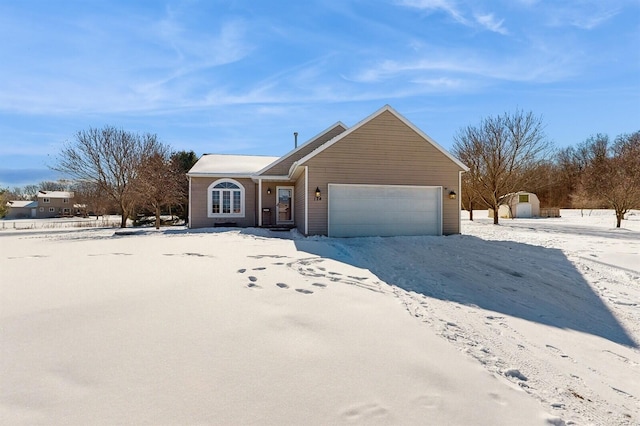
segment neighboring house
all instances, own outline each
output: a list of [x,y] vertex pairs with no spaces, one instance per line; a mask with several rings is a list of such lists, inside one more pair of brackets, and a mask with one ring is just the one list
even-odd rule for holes
[[230,155],[204,155],[188,173],[190,183],[189,198],[189,227],[195,228],[225,225],[297,228],[303,235],[327,235],[333,237],[460,234],[460,175],[469,169],[390,106],[385,106],[349,129],[339,122],[282,157]]
[[37,218],[48,218],[73,215],[73,201],[74,193],[65,191],[39,191],[37,195],[38,205],[36,215]]
[[[540,203],[536,194],[529,192],[521,191],[516,193],[507,194],[502,198],[507,198],[507,202],[499,207],[498,214],[500,218],[525,218],[540,217]],[[493,209],[489,209],[488,216],[492,218],[493,216]]]
[[35,201],[29,201],[17,200],[7,202],[8,211],[4,218],[6,219],[35,218],[38,203]]

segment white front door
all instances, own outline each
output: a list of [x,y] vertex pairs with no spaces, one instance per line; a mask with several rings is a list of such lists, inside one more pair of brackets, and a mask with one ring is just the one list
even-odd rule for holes
[[293,187],[277,187],[276,194],[277,192],[276,215],[276,224],[289,224],[293,223]]
[[532,207],[530,203],[518,203],[516,206],[516,213],[515,217],[520,218],[528,218],[532,217]]

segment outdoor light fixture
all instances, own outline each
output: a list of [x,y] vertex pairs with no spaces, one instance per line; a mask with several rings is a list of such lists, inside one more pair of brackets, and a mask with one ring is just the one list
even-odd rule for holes
[[270,186],[267,190],[267,194],[269,194],[270,196],[271,192],[272,192]]
[[321,200],[321,192],[318,186],[315,191],[315,199],[317,200]]
[[449,198],[452,199],[456,199],[457,194],[453,190],[449,192]]

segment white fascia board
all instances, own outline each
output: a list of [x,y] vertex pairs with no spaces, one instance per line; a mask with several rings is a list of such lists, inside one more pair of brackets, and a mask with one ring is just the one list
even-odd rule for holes
[[430,137],[404,117],[389,105],[384,106],[358,123],[324,144],[298,161],[297,163],[302,164],[341,140],[367,123],[379,115],[386,111],[390,112],[394,115],[406,125],[444,154],[457,165],[465,171],[469,171],[469,168],[453,156]]
[[223,178],[227,177],[232,178],[252,178],[253,176],[252,174],[242,173],[199,173],[195,172],[197,173],[187,173],[188,178],[189,177],[218,177]]
[[288,181],[290,180],[289,176],[285,175],[279,175],[281,176],[273,175],[268,175],[264,176],[260,175],[255,175],[255,174],[250,176],[250,177],[254,182],[263,181]]
[[339,121],[319,133],[298,146],[270,164],[265,167],[261,170],[255,173],[256,175],[260,175],[266,171],[274,166],[290,157],[306,146],[309,143],[321,137],[332,130],[337,126],[341,126],[345,129],[349,129],[346,125],[340,121]]

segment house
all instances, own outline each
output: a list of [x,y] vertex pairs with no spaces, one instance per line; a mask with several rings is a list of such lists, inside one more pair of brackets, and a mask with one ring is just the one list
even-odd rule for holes
[[[499,207],[498,214],[500,218],[523,218],[540,217],[540,203],[536,194],[530,192],[520,191],[519,192],[507,194],[503,198],[507,199],[507,202]],[[493,209],[488,209],[489,217],[493,218]]]
[[38,203],[35,201],[31,201],[17,200],[15,201],[8,201],[7,204],[8,210],[5,216],[5,219],[36,218],[36,211]]
[[39,191],[37,195],[37,206],[36,218],[47,218],[64,216],[68,216],[72,214],[73,202],[74,193],[65,191]]
[[295,228],[304,235],[326,235],[334,237],[456,234],[460,232],[460,199],[461,173],[469,169],[390,106],[385,106],[349,129],[340,121],[282,157],[205,154],[189,172],[189,227],[194,228],[218,226],[269,227],[273,226]]

